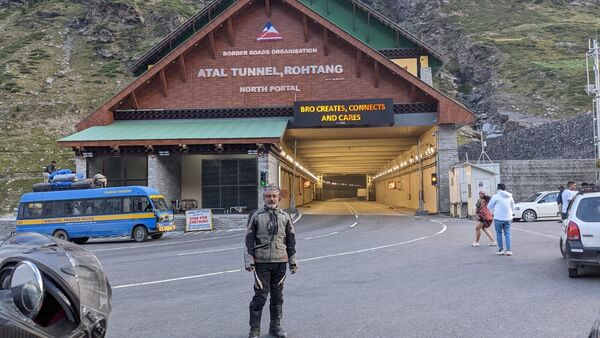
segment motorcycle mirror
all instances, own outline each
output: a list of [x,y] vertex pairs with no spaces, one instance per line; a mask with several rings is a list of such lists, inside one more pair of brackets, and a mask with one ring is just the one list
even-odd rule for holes
[[34,318],[38,313],[42,307],[44,295],[44,288],[41,273],[37,267],[32,263],[28,261],[21,261],[14,269],[10,278],[10,288],[14,304],[23,314],[29,318]]

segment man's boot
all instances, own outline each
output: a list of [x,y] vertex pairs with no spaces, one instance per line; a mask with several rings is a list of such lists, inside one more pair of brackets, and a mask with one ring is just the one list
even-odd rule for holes
[[260,335],[260,325],[261,321],[262,309],[258,311],[256,310],[250,309],[250,326],[251,328],[249,334],[249,338],[258,338]]
[[260,334],[260,328],[258,327],[251,327],[248,338],[259,338]]
[[269,333],[272,336],[276,338],[286,338],[288,333],[281,328],[280,323],[282,316],[282,305],[270,305],[270,317],[271,317]]

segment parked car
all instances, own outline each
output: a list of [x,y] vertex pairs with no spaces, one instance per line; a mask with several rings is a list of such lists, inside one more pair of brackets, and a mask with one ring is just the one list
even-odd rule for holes
[[562,255],[566,259],[569,277],[573,278],[578,277],[578,269],[587,266],[600,266],[600,191],[599,186],[585,191],[581,189],[570,204],[567,217],[563,222],[559,244]]
[[555,218],[560,217],[558,207],[556,202],[558,194],[558,191],[545,191],[536,193],[529,198],[525,202],[516,203],[513,215],[513,219],[517,221],[521,219],[526,222],[532,222],[540,218]]

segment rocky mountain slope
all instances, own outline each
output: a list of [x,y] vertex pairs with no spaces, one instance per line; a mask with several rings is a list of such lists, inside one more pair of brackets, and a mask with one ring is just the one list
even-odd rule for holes
[[[210,0],[0,0],[0,214],[11,211],[22,192],[28,190],[33,182],[40,181],[40,169],[54,158],[61,167],[73,167],[71,150],[57,148],[55,140],[73,132],[76,123],[133,79],[125,70],[128,63],[205,5]],[[435,82],[438,87],[456,97],[483,117],[481,125],[488,135],[495,136],[545,122],[579,114],[590,109],[590,98],[585,95],[585,53],[588,38],[593,37],[600,21],[600,5],[597,0],[414,0],[410,1],[364,0],[447,55],[451,60]]]

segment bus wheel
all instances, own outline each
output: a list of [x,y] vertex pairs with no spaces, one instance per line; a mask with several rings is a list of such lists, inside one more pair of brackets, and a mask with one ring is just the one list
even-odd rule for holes
[[73,242],[77,244],[85,244],[89,239],[89,237],[80,237],[82,238],[77,238],[73,239]]
[[141,225],[137,225],[133,230],[132,235],[133,239],[137,242],[143,242],[147,240],[148,236],[148,232],[145,226]]
[[63,240],[68,241],[69,239],[69,237],[66,231],[62,230],[57,230],[53,233],[53,237]]
[[161,238],[163,235],[163,233],[159,233],[157,234],[153,234],[152,233],[151,238],[156,240]]

